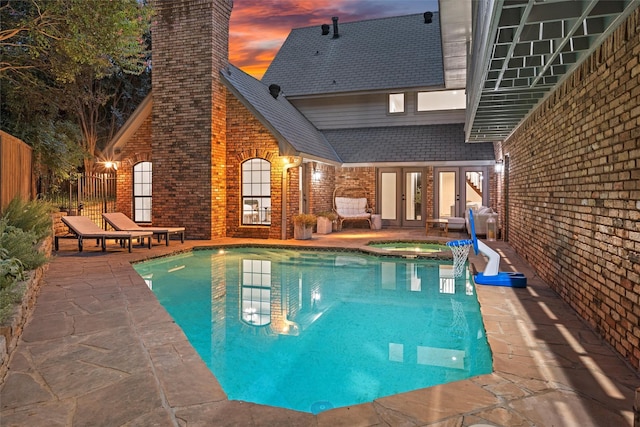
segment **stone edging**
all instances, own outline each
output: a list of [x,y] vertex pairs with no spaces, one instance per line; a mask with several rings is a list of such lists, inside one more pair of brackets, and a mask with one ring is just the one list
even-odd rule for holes
[[[3,383],[8,369],[9,361],[12,352],[16,347],[23,330],[33,311],[42,282],[43,275],[48,265],[48,262],[42,266],[26,273],[27,277],[25,281],[26,288],[21,303],[14,308],[14,312],[10,319],[4,324],[0,325],[0,384]],[[40,250],[44,252],[50,257],[53,238],[49,237],[41,245]]]

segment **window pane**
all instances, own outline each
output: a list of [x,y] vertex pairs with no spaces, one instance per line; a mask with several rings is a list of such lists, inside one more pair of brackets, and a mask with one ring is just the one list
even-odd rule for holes
[[399,93],[401,94],[390,94],[389,97],[389,113],[403,113],[404,111],[404,93]]
[[134,221],[141,222],[151,222],[152,190],[152,162],[140,162],[133,166],[133,186],[134,208]]
[[[270,211],[263,208],[270,205],[270,176],[271,164],[265,160],[256,158],[245,161],[242,165],[242,198],[243,202],[242,215],[242,224],[247,225],[270,225]],[[250,202],[251,206],[247,206]]]
[[457,90],[455,91],[445,91],[423,92],[419,92],[417,98],[417,111],[432,111],[447,110],[464,109],[466,106],[466,98],[464,90]]

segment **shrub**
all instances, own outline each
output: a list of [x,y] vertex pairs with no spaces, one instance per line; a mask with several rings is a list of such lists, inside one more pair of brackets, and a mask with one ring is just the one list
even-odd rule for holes
[[2,218],[7,221],[7,225],[12,226],[27,232],[33,232],[36,237],[37,242],[41,241],[52,233],[52,225],[51,214],[54,210],[51,204],[40,200],[26,201],[19,197],[15,197],[6,208]]
[[334,212],[330,211],[323,211],[317,213],[317,216],[321,217],[325,217],[332,222],[338,219],[338,215]]
[[20,281],[24,279],[24,271],[23,266],[19,259],[15,258],[9,258],[7,249],[0,248],[0,325],[9,317],[13,310],[13,306],[21,300],[24,291],[24,287],[20,285]]
[[7,220],[3,218],[0,221],[0,250],[4,249],[6,253],[5,259],[16,258],[21,262],[25,270],[31,270],[43,265],[46,261],[46,256],[38,250],[36,246],[39,242],[35,231],[25,231],[16,227],[8,225]]
[[311,227],[315,225],[317,221],[317,219],[315,215],[311,214],[307,214],[301,213],[303,214],[298,214],[293,217],[294,223],[296,225],[303,225],[306,227]]
[[24,268],[22,262],[16,258],[9,257],[9,252],[5,249],[0,247],[0,289],[4,288],[9,284],[15,281],[24,279]]
[[2,324],[10,317],[13,312],[14,306],[22,300],[25,288],[24,286],[24,282],[15,281],[7,287],[0,289],[0,324]]
[[53,210],[50,204],[39,201],[24,202],[21,198],[13,198],[0,220],[0,325],[13,313],[14,306],[22,300],[25,288],[24,279],[24,271],[34,269],[44,264],[47,259],[44,253],[38,251],[38,244],[46,237],[52,233],[51,214]]

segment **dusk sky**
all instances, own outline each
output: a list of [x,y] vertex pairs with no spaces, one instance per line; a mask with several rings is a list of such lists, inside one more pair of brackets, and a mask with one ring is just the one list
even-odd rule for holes
[[342,23],[392,16],[397,16],[438,10],[438,0],[234,0],[230,24],[230,35],[229,48],[230,62],[256,78],[260,79],[292,29],[325,24],[332,24],[331,18],[336,15]]

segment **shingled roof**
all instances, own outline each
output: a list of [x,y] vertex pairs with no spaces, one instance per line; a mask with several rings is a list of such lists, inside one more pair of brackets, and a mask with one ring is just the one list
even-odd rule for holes
[[323,36],[320,25],[292,30],[261,80],[266,84],[279,84],[288,97],[358,91],[391,90],[412,87],[444,87],[443,60],[439,13],[434,11],[431,23],[426,24],[423,14],[417,14],[338,24],[338,37],[334,39],[333,30]]
[[464,124],[444,124],[424,126],[403,126],[349,129],[324,130],[323,134],[335,149],[344,163],[362,164],[369,163],[396,163],[400,162],[434,164],[448,162],[495,161],[493,143],[479,143],[469,144],[465,142]]
[[269,129],[278,141],[281,153],[285,155],[299,155],[335,163],[340,163],[340,159],[332,147],[310,121],[291,104],[284,96],[280,95],[276,98],[271,95],[268,86],[234,66],[229,64],[229,68],[220,72],[222,78],[226,85],[244,105],[248,109]]
[[466,144],[464,138],[464,124],[450,124],[419,126],[400,126],[327,130],[320,131],[281,94],[276,99],[270,94],[268,86],[232,65],[220,73],[227,86],[244,105],[270,130],[279,142],[281,152],[286,155],[297,155],[337,164],[397,163],[402,162],[434,164],[446,162],[491,161],[495,159],[492,143]]

